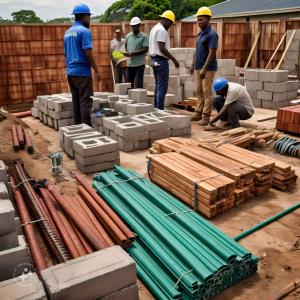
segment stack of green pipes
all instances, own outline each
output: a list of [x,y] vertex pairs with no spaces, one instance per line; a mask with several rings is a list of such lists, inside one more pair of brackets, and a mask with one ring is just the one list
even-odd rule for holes
[[250,276],[257,271],[258,258],[252,255],[251,253],[184,204],[148,180],[136,173],[117,166],[113,171],[104,172],[96,175],[93,180],[93,186],[102,197],[119,215],[131,228],[137,234],[137,238],[128,252],[137,262],[137,274],[157,299],[210,299],[227,288]]

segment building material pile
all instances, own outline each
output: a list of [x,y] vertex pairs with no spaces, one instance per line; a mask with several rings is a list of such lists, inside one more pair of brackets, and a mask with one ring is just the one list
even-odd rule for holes
[[187,206],[138,174],[132,171],[128,171],[120,166],[113,171],[99,174],[94,178],[93,186],[108,204],[115,210],[137,235],[136,240],[128,251],[137,262],[137,272],[139,277],[149,289],[156,299],[210,299],[222,291],[250,276],[256,272],[258,259],[240,245],[220,231],[213,225],[201,217]]
[[296,105],[296,106],[282,108],[278,110],[277,115],[276,129],[281,131],[294,133],[299,134],[300,134],[300,105]]
[[245,72],[245,85],[255,107],[259,107],[269,109],[277,109],[283,107],[289,106],[291,101],[295,99],[297,95],[299,84],[299,80],[288,80],[288,71],[284,70],[276,70],[254,69],[246,69]]
[[24,129],[20,124],[14,124],[11,129],[12,133],[12,142],[14,150],[17,151],[21,149],[22,150],[26,148],[26,149],[29,154],[33,154],[34,150],[32,140],[28,130]]

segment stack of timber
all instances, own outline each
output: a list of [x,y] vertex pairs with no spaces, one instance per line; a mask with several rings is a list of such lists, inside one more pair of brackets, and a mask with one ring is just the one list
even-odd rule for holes
[[235,181],[217,172],[178,153],[165,153],[163,154],[149,156],[149,173],[151,180],[178,197],[184,201],[184,202],[193,207],[209,218],[228,210],[234,206],[234,199]]

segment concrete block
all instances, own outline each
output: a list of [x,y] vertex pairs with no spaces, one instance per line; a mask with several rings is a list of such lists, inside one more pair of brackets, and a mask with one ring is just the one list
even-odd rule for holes
[[108,153],[117,151],[118,149],[118,145],[116,141],[109,137],[105,136],[104,137],[92,138],[91,139],[77,140],[73,142],[73,150],[80,155],[85,157],[99,155],[104,153]]
[[73,116],[73,111],[67,111],[69,110],[57,112],[55,111],[49,110],[49,116],[52,118],[57,120],[62,119],[72,118]]
[[149,132],[149,137],[150,141],[151,141],[167,138],[171,136],[171,129],[169,128],[165,128],[163,129]]
[[139,298],[138,290],[138,286],[136,284],[117,291],[113,293],[101,298],[101,300],[138,300]]
[[128,92],[129,98],[133,100],[137,103],[145,103],[147,96],[147,91],[148,90],[139,88],[140,89],[130,89]]
[[263,82],[261,81],[247,81],[246,79],[246,86],[247,90],[256,91],[264,90],[263,89]]
[[134,149],[135,151],[140,150],[148,149],[150,144],[149,145],[149,140],[140,140],[134,143]]
[[[254,107],[261,108],[262,106],[262,100],[260,99],[255,98],[251,98],[252,102],[254,106]],[[266,101],[269,102],[271,101]]]
[[114,292],[130,286],[136,283],[136,272],[134,260],[119,246],[113,246],[76,259],[71,260],[61,264],[56,265],[42,271],[42,277],[50,299],[60,300],[71,299],[78,299],[79,294],[81,299],[90,300],[98,299]]
[[[3,241],[7,239],[8,237],[4,239],[1,238],[6,234],[11,232],[16,231],[15,222],[14,217],[15,219],[15,211],[11,201],[9,200],[2,200],[4,199],[0,200],[0,241]],[[2,247],[1,242],[0,243],[0,250]]]
[[273,82],[264,82],[264,88],[262,88],[266,91],[274,92],[279,93],[286,92],[288,90],[287,87],[288,86],[287,82],[271,83]]
[[138,122],[128,122],[130,123],[125,123],[116,125],[115,128],[115,132],[118,136],[125,137],[130,135],[134,135],[145,132],[147,131],[146,126]]
[[115,94],[111,92],[94,92],[94,95],[92,96],[104,99],[108,99],[109,96],[113,96]]
[[34,100],[33,103],[33,107],[38,110],[39,110],[40,107],[39,102],[38,100]]
[[[293,99],[297,98],[298,92],[298,90],[291,90],[293,91],[289,91],[287,97],[287,99]],[[286,100],[285,98],[284,100]]]
[[130,116],[115,116],[117,117],[113,117],[103,118],[103,127],[110,130],[111,131],[115,131],[115,126],[119,124],[131,122],[132,120]]
[[[274,102],[266,101],[262,101],[262,108],[271,109],[276,109],[284,107],[290,106],[290,100],[286,100],[284,101]],[[268,102],[270,103],[267,103]]]
[[287,81],[287,91],[291,91],[298,90],[300,81],[296,80],[291,80],[293,81]]
[[[4,182],[0,182],[0,200],[5,199],[3,200],[8,199],[9,199],[9,195],[7,187],[5,183]],[[1,207],[0,209],[0,214],[1,212]]]
[[258,91],[257,98],[258,96],[258,99],[269,101],[272,101],[273,97],[273,93],[272,92],[264,91]]
[[120,112],[124,114],[127,114],[127,107],[129,104],[133,104],[134,102],[134,100],[128,99],[120,99],[119,101],[115,102],[114,109],[116,112]]
[[[30,273],[24,275],[0,282],[0,293],[4,299],[15,300],[48,300],[42,283],[38,277],[35,273],[30,272]],[[131,290],[126,290],[122,293],[125,295],[135,295],[133,287]],[[110,299],[121,299],[116,297],[121,294],[116,294],[113,298],[107,298]]]
[[68,110],[72,110],[72,101],[70,100],[59,100],[61,101],[57,101],[53,102],[53,106],[55,111],[58,112],[60,112]]
[[299,51],[295,50],[297,51],[293,51],[289,49],[286,54],[285,59],[288,60],[293,60],[297,61],[299,57]]
[[140,119],[137,115],[136,117],[133,117],[132,120],[140,123],[146,126],[146,131],[150,132],[152,131],[156,131],[163,130],[167,129],[167,124],[165,121],[154,118],[147,118],[143,116]]
[[7,186],[8,180],[7,168],[3,160],[0,160],[0,182],[4,182]]
[[37,118],[39,118],[39,110],[33,107],[31,109],[31,113],[32,117]]
[[43,114],[39,109],[38,113],[38,117],[42,122],[43,118]]
[[79,124],[77,125],[73,125],[59,128],[59,136],[61,141],[64,142],[64,133],[69,134],[74,134],[85,133],[95,131],[93,128],[85,124]]
[[166,120],[165,120],[168,125],[172,130],[175,129],[179,129],[189,127],[191,127],[191,117],[186,115],[172,115]]
[[135,145],[134,141],[129,140],[126,138],[122,138],[124,137],[117,136],[118,146],[119,144],[119,149],[124,152],[131,152],[135,150]]
[[97,131],[93,131],[93,132],[84,133],[74,134],[69,134],[65,133],[64,136],[64,144],[65,146],[70,148],[73,149],[73,144],[75,140],[79,140],[90,139],[101,137],[103,136],[103,134]]
[[173,76],[175,75],[171,76],[173,75],[169,76],[169,86],[174,87],[176,87],[180,85],[180,76]]
[[95,164],[97,163],[114,162],[118,161],[120,158],[119,150],[116,150],[118,151],[108,153],[104,153],[104,154],[86,157],[80,155],[75,152],[75,161],[79,163],[80,165],[85,166]]
[[130,115],[135,115],[142,114],[146,113],[151,112],[155,109],[154,108],[151,104],[143,103],[132,103],[127,105],[127,114]]
[[57,127],[59,128],[69,126],[74,125],[74,120],[73,118],[69,118],[67,119],[63,119],[57,120]]
[[195,95],[196,83],[194,82],[185,82],[184,87],[184,98],[186,99],[190,97],[195,97]]
[[13,224],[15,231],[12,231],[3,235],[0,235],[0,251],[2,251],[17,247],[19,245],[18,242],[18,235],[15,227],[14,218],[13,220]]
[[15,217],[15,225],[18,236],[21,235],[23,235],[23,231],[22,230],[20,221],[19,217]]
[[257,97],[258,91],[247,90],[248,93],[252,100],[253,99],[257,99]]
[[288,71],[284,70],[260,70],[259,73],[259,79],[260,81],[273,82],[279,82],[288,81]]
[[173,137],[180,136],[184,136],[191,135],[191,127],[185,127],[187,128],[172,129],[171,132],[171,136]]
[[127,95],[128,93],[128,89],[131,89],[131,84],[129,83],[118,83],[120,84],[115,84],[115,91],[116,95]]
[[259,70],[257,69],[246,69],[245,72],[244,71],[246,81],[258,81],[259,79]]
[[[274,92],[273,95],[273,101],[283,101],[289,99],[288,97],[288,93],[286,92]],[[297,96],[297,91],[296,94]]]
[[166,94],[165,98],[165,102],[164,103],[165,107],[172,107],[174,103],[175,104],[179,102],[175,99],[175,95],[173,94]]
[[43,116],[42,120],[45,125],[48,125],[47,119],[47,115],[44,113],[43,112]]

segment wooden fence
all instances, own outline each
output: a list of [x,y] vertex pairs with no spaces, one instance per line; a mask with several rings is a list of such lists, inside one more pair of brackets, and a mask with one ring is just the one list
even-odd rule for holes
[[[70,25],[0,25],[0,105],[18,103],[31,102],[38,95],[59,93],[67,91],[68,87],[65,72],[65,63],[63,45],[63,34]],[[235,58],[239,67],[244,65],[258,32],[261,31],[259,42],[250,62],[249,67],[265,67],[285,31],[291,29],[300,29],[300,20],[274,20],[276,21],[260,22],[256,21],[248,22],[212,22],[213,28],[218,32],[220,41],[218,52],[218,58]],[[108,53],[108,46],[117,28],[121,28],[123,32],[129,32],[130,28],[129,23],[124,23],[94,24],[91,27],[93,38],[94,55],[103,79],[99,84],[94,83],[94,90],[111,91],[112,87],[111,68]],[[175,27],[170,30],[171,47],[194,47],[198,31],[197,23],[183,23],[177,22]],[[148,33],[157,21],[144,21],[142,27],[143,32]],[[284,42],[270,67],[274,67],[279,60],[285,47]]]

